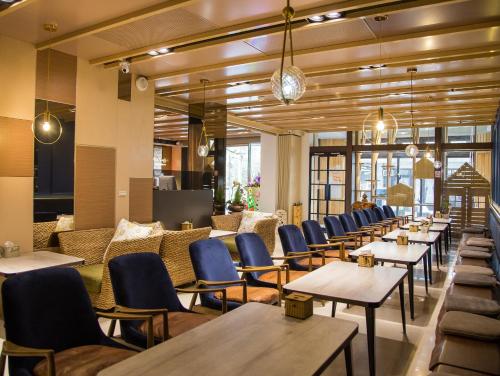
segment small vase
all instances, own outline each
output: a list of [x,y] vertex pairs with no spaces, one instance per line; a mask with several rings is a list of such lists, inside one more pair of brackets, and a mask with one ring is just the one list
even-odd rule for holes
[[242,212],[244,210],[244,206],[241,204],[229,204],[228,209],[232,212]]

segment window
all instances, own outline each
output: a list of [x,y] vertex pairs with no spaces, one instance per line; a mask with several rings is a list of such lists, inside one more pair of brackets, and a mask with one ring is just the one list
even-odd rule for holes
[[253,143],[244,145],[228,146],[226,149],[226,197],[228,200],[231,198],[233,182],[239,182],[243,188],[254,178],[260,175],[260,158],[261,148],[260,143]]

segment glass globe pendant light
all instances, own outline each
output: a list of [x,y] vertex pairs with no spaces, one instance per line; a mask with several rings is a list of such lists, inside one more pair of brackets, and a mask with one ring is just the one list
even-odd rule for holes
[[[48,145],[56,143],[60,139],[62,135],[62,126],[58,118],[49,111],[49,104],[47,99],[45,111],[37,115],[34,119],[32,125],[32,130],[34,137],[36,141],[42,144]],[[47,73],[47,86],[50,80],[50,49],[48,50]]]
[[411,125],[412,141],[413,143],[409,145],[405,148],[405,152],[408,157],[410,157],[415,158],[418,154],[419,150],[416,144],[417,132],[417,131],[414,125],[413,112],[413,73],[417,72],[417,68],[416,67],[412,67],[407,69],[407,73],[408,71],[410,73],[411,83],[410,89],[411,89],[410,97],[411,103],[410,114],[411,112]]
[[[294,10],[290,5],[290,0],[287,0],[287,4],[283,11],[283,15],[285,19],[285,24],[282,51],[281,62],[280,68],[274,72],[271,78],[271,88],[274,96],[286,105],[293,103],[302,97],[306,88],[306,78],[303,72],[294,64],[292,32],[291,20],[294,15]],[[290,57],[291,65],[286,67],[284,66],[285,62],[285,57],[287,37],[287,32],[289,36],[290,50]]]
[[205,125],[206,109],[206,84],[208,81],[207,79],[203,79],[199,81],[204,84],[203,85],[203,111],[202,128],[200,136],[200,138],[197,150],[197,154],[201,157],[207,157],[209,153],[209,147],[208,138]]
[[[362,137],[362,143],[380,144],[384,132],[393,131],[393,136],[395,139],[398,128],[398,124],[397,119],[389,112],[383,110],[382,103],[382,70],[383,66],[382,59],[382,43],[379,39],[379,63],[377,67],[379,71],[379,106],[378,110],[370,112],[363,120]],[[376,16],[375,19],[379,24],[379,38],[380,38],[382,30],[382,23],[389,18],[385,15],[383,16]]]

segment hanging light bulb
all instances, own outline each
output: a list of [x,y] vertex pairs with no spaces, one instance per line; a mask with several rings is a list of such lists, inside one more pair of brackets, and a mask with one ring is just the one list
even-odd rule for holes
[[440,170],[442,166],[442,162],[437,160],[435,161],[434,162],[434,168],[439,170],[439,168]]
[[[207,79],[203,79],[199,81],[203,83],[203,98],[204,96],[203,105],[203,111],[202,128],[200,136],[199,145],[198,143],[197,154],[201,157],[207,157],[209,153],[209,149],[208,140],[205,124],[206,118],[205,120],[206,114],[206,84],[208,81]],[[204,144],[202,143],[204,140]]]
[[411,123],[412,141],[413,143],[409,145],[405,148],[405,152],[407,156],[414,158],[418,155],[419,150],[416,144],[416,130],[414,125],[413,112],[414,114],[413,107],[413,73],[417,72],[417,68],[415,67],[411,67],[406,70],[410,73],[411,84],[410,82],[411,96],[411,107],[410,111],[411,115]]
[[[40,143],[48,145],[56,143],[60,138],[62,134],[62,126],[58,118],[50,112],[49,107],[49,103],[47,99],[45,102],[45,111],[44,111],[36,116],[35,117],[32,124],[32,130],[35,140]],[[47,84],[50,79],[50,49],[47,54]]]
[[[384,134],[388,134],[388,130],[393,132],[392,137],[396,137],[398,126],[397,120],[390,112],[385,112],[382,106],[382,69],[384,66],[382,59],[382,44],[379,39],[379,64],[372,66],[377,68],[379,72],[379,89],[380,93],[379,98],[379,107],[377,111],[373,111],[368,114],[363,121],[363,126],[362,135],[364,143],[379,144]],[[379,35],[382,35],[382,23],[388,19],[387,15],[374,17],[379,24]]]
[[[283,15],[285,19],[285,24],[281,62],[280,68],[273,73],[271,80],[271,88],[274,96],[279,100],[285,104],[288,105],[300,99],[306,90],[306,78],[303,72],[296,66],[294,66],[293,46],[291,20],[294,15],[294,9],[290,5],[290,0],[287,0],[287,4],[283,11]],[[286,49],[287,33],[288,33],[290,41],[290,55],[291,65],[287,67],[284,66]]]
[[432,155],[429,149],[427,149],[425,155],[426,158],[429,159],[430,159]]

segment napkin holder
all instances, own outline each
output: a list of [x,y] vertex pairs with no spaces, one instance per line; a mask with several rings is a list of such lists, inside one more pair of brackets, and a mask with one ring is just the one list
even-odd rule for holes
[[0,247],[0,251],[1,257],[9,258],[12,257],[16,257],[20,255],[20,246],[13,243],[14,242],[7,241],[1,246]]
[[374,255],[370,252],[371,253],[366,252],[366,253],[360,253],[357,259],[358,265],[361,267],[374,267],[375,265],[375,259]]
[[442,215],[440,211],[436,211],[434,217],[437,218],[442,218]]
[[182,231],[187,230],[191,230],[193,229],[193,225],[192,222],[188,221],[184,221],[186,222],[181,223],[181,229]]
[[397,245],[408,245],[408,236],[406,235],[398,235],[396,241]]
[[309,295],[305,294],[297,293],[291,293],[285,297],[285,315],[299,319],[305,319],[313,315],[313,297]]
[[419,228],[419,226],[415,224],[410,224],[409,227],[409,232],[414,232],[412,233],[418,232]]

